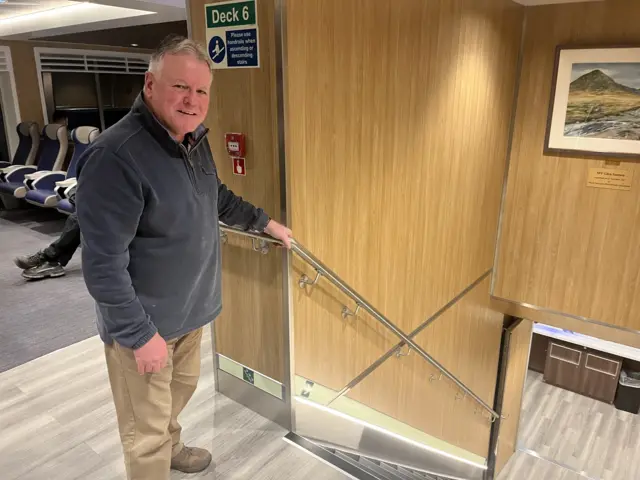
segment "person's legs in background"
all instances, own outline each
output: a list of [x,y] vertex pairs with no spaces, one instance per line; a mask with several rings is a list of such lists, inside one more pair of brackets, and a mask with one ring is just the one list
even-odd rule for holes
[[51,244],[46,248],[33,254],[16,258],[15,263],[18,267],[24,270],[22,276],[30,280],[52,277],[59,277],[65,274],[64,268],[69,262],[80,245],[81,239],[79,226],[77,217],[74,212],[67,219],[64,225],[63,230],[58,239]]
[[63,230],[57,240],[44,250],[44,254],[50,261],[57,262],[63,267],[67,265],[80,245],[81,239],[80,229],[77,216],[74,211],[67,219],[64,225]]

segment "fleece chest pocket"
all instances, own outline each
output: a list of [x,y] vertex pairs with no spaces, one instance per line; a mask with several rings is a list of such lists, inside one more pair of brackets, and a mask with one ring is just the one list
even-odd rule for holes
[[208,194],[217,193],[218,186],[217,181],[217,170],[212,161],[201,160],[196,163],[195,169],[198,187],[199,192]]

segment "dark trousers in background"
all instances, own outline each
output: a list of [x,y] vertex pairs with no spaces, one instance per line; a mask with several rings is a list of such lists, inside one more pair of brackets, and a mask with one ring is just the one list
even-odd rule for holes
[[77,216],[74,212],[67,219],[64,225],[63,230],[58,239],[50,245],[44,250],[44,254],[49,261],[58,262],[63,266],[67,265],[80,245],[81,237]]

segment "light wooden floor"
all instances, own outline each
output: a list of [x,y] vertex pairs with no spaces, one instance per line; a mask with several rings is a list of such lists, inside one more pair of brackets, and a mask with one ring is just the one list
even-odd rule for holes
[[514,455],[505,469],[500,475],[498,480],[585,480],[586,477],[541,459],[531,456],[519,451]]
[[515,479],[522,480],[534,479],[569,480],[586,478],[602,480],[640,480],[640,416],[620,411],[613,406],[543,383],[541,374],[530,371],[526,383],[519,437],[519,448],[535,451],[542,457],[565,466],[578,473],[572,473],[556,465],[520,452],[510,461],[499,480]]
[[[109,389],[102,344],[96,336],[0,374],[0,479],[6,480],[121,480],[125,478],[114,410]],[[306,453],[286,443],[282,438],[287,432],[271,422],[215,392],[210,336],[207,330],[203,343],[202,376],[198,390],[181,417],[185,443],[210,449],[217,466],[197,475],[184,475],[174,472],[172,479],[216,479],[233,480],[300,479],[343,480],[345,476]]]

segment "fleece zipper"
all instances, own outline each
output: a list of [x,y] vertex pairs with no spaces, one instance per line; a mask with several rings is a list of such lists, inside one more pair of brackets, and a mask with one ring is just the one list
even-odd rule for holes
[[201,193],[198,187],[196,179],[196,175],[194,165],[191,156],[197,149],[206,137],[209,130],[207,128],[204,133],[199,137],[189,150],[180,142],[179,147],[183,161],[193,188],[199,193]]

